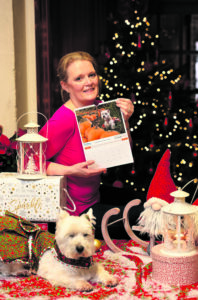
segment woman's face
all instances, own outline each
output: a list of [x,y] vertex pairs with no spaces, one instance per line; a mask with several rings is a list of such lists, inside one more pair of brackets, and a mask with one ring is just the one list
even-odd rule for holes
[[65,90],[70,94],[70,98],[76,107],[81,107],[86,105],[93,104],[99,92],[99,79],[97,74],[91,62],[90,61],[82,60],[78,60],[73,62],[68,66],[67,70],[68,78],[67,82],[61,82],[61,87]]

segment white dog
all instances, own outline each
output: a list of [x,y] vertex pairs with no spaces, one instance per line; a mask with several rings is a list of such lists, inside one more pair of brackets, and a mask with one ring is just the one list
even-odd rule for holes
[[56,224],[55,241],[55,248],[46,251],[42,256],[39,263],[39,267],[37,273],[40,276],[48,280],[53,285],[58,285],[66,287],[73,290],[84,291],[91,291],[93,287],[90,282],[100,282],[107,286],[115,286],[118,284],[118,280],[114,276],[109,274],[104,268],[101,263],[95,263],[92,257],[95,252],[94,239],[94,230],[95,218],[92,213],[92,208],[87,213],[80,216],[71,216],[65,211],[61,210]]
[[104,127],[107,129],[113,129],[111,130],[115,129],[115,122],[111,116],[110,114],[110,110],[106,109],[108,110],[102,110],[101,113],[101,119],[105,120],[104,121]]

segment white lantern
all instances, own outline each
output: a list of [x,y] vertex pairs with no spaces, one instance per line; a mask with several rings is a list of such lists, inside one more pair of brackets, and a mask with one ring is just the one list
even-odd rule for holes
[[45,149],[44,147],[45,143],[48,139],[38,134],[38,129],[39,125],[35,123],[28,123],[23,127],[27,128],[27,133],[16,139],[18,141],[17,162],[17,171],[19,179],[30,180],[34,180],[43,178],[46,174],[46,164]]
[[153,274],[152,272],[153,279],[164,283],[177,284],[181,285],[192,284],[198,282],[198,250],[195,244],[195,214],[197,214],[197,207],[185,202],[185,197],[190,195],[182,190],[178,190],[170,194],[174,197],[174,202],[163,207],[162,207],[164,223],[163,234],[164,242],[153,247],[151,251],[151,255],[153,260]]
[[172,253],[186,253],[195,250],[194,231],[195,228],[194,223],[194,215],[197,211],[197,207],[185,202],[185,197],[189,196],[189,194],[181,190],[179,190],[170,194],[175,197],[173,203],[162,208],[164,215],[164,247],[163,251],[167,253],[171,252]]

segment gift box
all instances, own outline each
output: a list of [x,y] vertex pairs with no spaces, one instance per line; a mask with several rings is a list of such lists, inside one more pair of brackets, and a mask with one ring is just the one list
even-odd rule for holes
[[197,269],[198,261],[198,251],[196,250],[181,254],[181,253],[171,253],[168,256],[167,253],[163,253],[163,244],[160,244],[153,247],[151,251],[152,263],[152,279],[157,281],[161,283],[175,285],[189,285],[194,284],[198,282],[198,273]]
[[66,177],[62,176],[46,176],[42,179],[36,180],[22,180],[17,178],[18,173],[0,173],[0,200],[1,204],[0,209],[0,215],[4,215],[5,210],[7,210],[31,221],[48,222],[55,222],[59,211],[60,206],[62,207],[66,207],[66,195],[65,191],[66,185]]

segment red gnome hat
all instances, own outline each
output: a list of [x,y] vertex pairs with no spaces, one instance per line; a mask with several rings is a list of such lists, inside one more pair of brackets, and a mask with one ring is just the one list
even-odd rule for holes
[[194,205],[198,206],[198,198],[193,202],[193,206]]
[[170,174],[170,159],[171,153],[169,149],[167,149],[163,155],[158,165],[152,180],[150,184],[149,189],[147,195],[147,201],[144,206],[145,207],[152,205],[152,203],[157,202],[162,204],[162,206],[163,206],[170,203],[174,201],[174,197],[171,196],[170,193],[177,190],[177,189]]

